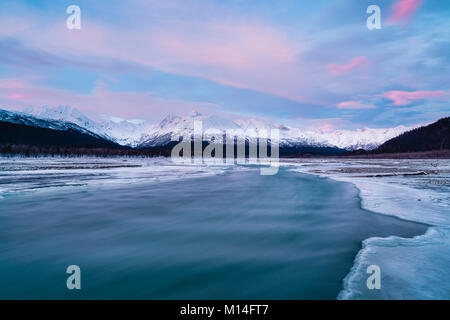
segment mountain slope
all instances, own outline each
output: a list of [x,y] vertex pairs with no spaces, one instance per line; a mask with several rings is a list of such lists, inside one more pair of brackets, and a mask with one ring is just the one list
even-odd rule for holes
[[446,150],[450,150],[450,116],[439,120],[429,125],[411,130],[385,142],[374,151],[374,153],[393,153],[416,152]]
[[329,133],[325,133],[321,136],[330,144],[347,150],[359,150],[357,149],[371,150],[375,149],[386,141],[395,137],[409,130],[413,129],[413,127],[399,126],[392,128],[365,128],[353,130],[337,130]]
[[115,143],[108,140],[79,126],[69,122],[59,121],[52,121],[38,118],[28,115],[22,113],[0,110],[0,145],[12,145],[47,146],[75,147],[78,148],[116,148],[120,146]]
[[43,106],[41,107],[23,108],[22,111],[27,114],[29,114],[42,119],[59,120],[73,123],[90,131],[104,138],[115,142],[121,145],[136,146],[140,140],[142,135],[147,131],[150,126],[150,124],[144,121],[128,120],[120,119],[116,117],[112,117],[97,115],[94,121],[75,108],[67,106]]
[[[191,137],[194,133],[194,125],[196,121],[201,122],[202,132],[211,129],[215,129],[220,131],[224,135],[226,130],[234,129],[235,130],[240,129],[240,126],[230,120],[214,115],[210,116],[206,116],[194,111],[193,114],[182,117],[170,115],[167,116],[157,124],[150,127],[147,133],[143,135],[139,144],[140,148],[168,145],[171,141],[171,137]],[[207,141],[210,139],[205,139],[203,140]]]

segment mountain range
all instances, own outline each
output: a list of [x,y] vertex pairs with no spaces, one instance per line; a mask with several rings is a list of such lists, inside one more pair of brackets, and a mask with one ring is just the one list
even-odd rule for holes
[[39,118],[22,113],[0,110],[0,146],[17,145],[24,145],[36,147],[42,147],[53,146],[71,148],[117,148],[121,146],[112,141],[90,131],[74,123],[60,120],[54,120]]
[[[280,135],[280,148],[326,148],[340,150],[355,150],[359,149],[372,150],[389,140],[407,131],[414,129],[414,127],[399,126],[392,128],[365,128],[354,130],[337,130],[330,132],[313,131],[287,126],[270,121],[250,118],[232,118],[216,115],[204,115],[197,112],[183,116],[175,115],[168,115],[157,123],[152,123],[142,120],[125,120],[110,116],[100,115],[87,116],[75,108],[67,106],[52,107],[45,106],[37,108],[23,108],[21,112],[3,110],[0,114],[0,122],[11,122],[13,118],[22,118],[22,124],[32,125],[40,127],[55,128],[67,127],[95,137],[99,139],[106,140],[118,145],[136,148],[148,148],[165,146],[169,144],[172,136],[192,136],[194,129],[194,121],[202,121],[203,130],[212,129],[217,129],[225,134],[225,130],[232,129],[241,129],[248,134],[251,130],[270,129],[279,129]],[[246,136],[247,141],[253,137]]]

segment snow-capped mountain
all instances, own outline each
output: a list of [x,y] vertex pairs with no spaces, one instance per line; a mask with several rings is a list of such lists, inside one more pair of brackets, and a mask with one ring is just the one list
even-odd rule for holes
[[353,130],[338,130],[328,133],[322,134],[322,137],[331,144],[343,149],[352,150],[362,149],[367,150],[373,150],[385,142],[407,131],[414,129],[414,127],[407,127],[402,125],[392,128],[365,128]]
[[[188,115],[183,117],[170,115],[166,117],[159,123],[150,127],[148,133],[143,135],[141,138],[140,145],[146,147],[150,147],[164,145],[170,142],[172,136],[177,137],[191,137],[194,133],[194,125],[195,121],[201,122],[202,130],[204,132],[211,129],[219,130],[223,136],[226,130],[231,130],[242,129],[239,125],[231,120],[215,115],[203,115],[195,111]],[[209,140],[208,138],[204,138],[204,140]]]
[[[291,128],[268,121],[257,119],[246,118],[232,119],[223,117],[216,115],[204,115],[194,111],[192,114],[183,117],[170,115],[165,118],[158,124],[151,127],[148,134],[143,135],[140,144],[143,147],[151,147],[165,145],[171,141],[171,137],[192,137],[194,133],[194,122],[197,121],[201,122],[203,132],[212,129],[218,130],[223,137],[227,137],[227,130],[239,130],[243,136],[239,136],[240,141],[254,141],[258,136],[258,131],[264,129],[270,137],[270,129],[280,129],[280,146],[290,147],[302,145],[308,145],[334,147],[326,141],[317,137],[317,135],[311,132],[305,132],[296,128]],[[211,141],[212,137],[203,137],[203,141]]]
[[86,148],[105,148],[109,150],[114,149],[121,148],[119,145],[97,134],[68,121],[38,118],[31,115],[19,112],[0,110],[0,144],[4,147],[9,148],[9,152],[13,152],[11,148],[25,152],[45,152],[40,148],[52,148],[46,151],[56,153],[60,152],[60,147],[64,149],[68,153],[70,148]]
[[280,147],[310,146],[329,147],[337,147],[341,149],[353,150],[360,149],[371,150],[377,147],[386,141],[406,131],[413,129],[412,127],[400,126],[394,128],[380,129],[365,128],[354,130],[338,130],[326,133],[311,131],[306,131],[299,128],[286,126],[268,121],[257,119],[245,119],[241,118],[232,120],[215,115],[208,116],[194,112],[193,114],[182,117],[176,116],[167,116],[158,124],[151,127],[148,133],[143,135],[139,145],[149,147],[167,144],[170,140],[172,135],[176,137],[183,136],[192,136],[194,131],[193,127],[194,121],[201,121],[203,130],[214,129],[220,130],[224,136],[226,130],[235,129],[242,129],[246,134],[247,141],[253,139],[252,134],[262,129],[268,130],[273,129],[278,129],[280,134]]
[[31,115],[26,113],[21,112],[9,111],[0,109],[0,121],[29,126],[63,131],[69,130],[73,130],[96,137],[100,137],[97,134],[83,127],[68,121],[60,120],[55,120],[40,118]]
[[119,144],[134,147],[138,145],[141,140],[142,135],[146,133],[152,125],[146,121],[136,120],[130,120],[110,118],[104,118],[100,121],[98,123],[101,132],[110,137],[114,141]]
[[171,140],[172,136],[178,137],[193,136],[195,121],[201,121],[203,132],[209,129],[215,129],[225,135],[226,130],[242,130],[246,135],[245,139],[249,140],[253,139],[252,134],[262,129],[279,129],[281,147],[311,146],[324,147],[336,147],[341,149],[352,150],[361,149],[370,150],[374,149],[386,141],[406,131],[413,129],[413,127],[400,126],[393,128],[366,128],[354,130],[338,130],[331,132],[319,132],[292,127],[265,120],[248,118],[234,118],[216,115],[204,115],[197,112],[184,116],[168,115],[158,123],[154,124],[141,120],[128,120],[102,115],[95,115],[90,118],[74,108],[65,106],[51,107],[46,106],[38,108],[23,108],[24,112],[43,119],[51,119],[71,122],[118,144],[136,147],[151,147],[167,145]]
[[76,109],[68,106],[64,106],[52,107],[43,106],[41,107],[28,107],[22,108],[22,113],[31,115],[37,118],[54,120],[63,121],[74,123],[81,127],[98,134],[103,136],[102,132],[98,128],[97,124],[86,116]]
[[144,121],[134,120],[128,120],[102,115],[95,115],[95,121],[85,115],[75,108],[67,106],[57,106],[53,107],[47,106],[41,106],[43,107],[24,108],[21,110],[25,113],[33,115],[40,118],[66,121],[74,123],[109,140],[113,141],[121,145],[128,145],[134,147],[138,144],[142,135],[148,131],[150,124]]

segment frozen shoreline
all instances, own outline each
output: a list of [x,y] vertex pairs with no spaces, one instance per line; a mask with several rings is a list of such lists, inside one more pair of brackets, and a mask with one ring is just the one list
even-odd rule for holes
[[206,165],[193,163],[189,165],[172,163],[165,158],[138,158],[134,159],[124,158],[97,158],[93,157],[73,158],[44,158],[40,159],[14,158],[0,158],[0,199],[9,194],[13,194],[32,191],[37,191],[93,185],[141,183],[170,181],[178,179],[188,179],[192,178],[219,175],[230,169],[230,166],[210,164]]
[[[450,205],[449,193],[450,185],[450,160],[372,160],[349,159],[334,161],[313,159],[288,162],[284,163],[295,171],[317,175],[354,184],[358,188],[362,208],[376,213],[395,216],[405,220],[427,224],[431,226],[424,235],[408,239],[394,237],[365,239],[362,248],[355,259],[354,265],[343,282],[343,289],[338,295],[337,299],[450,299],[450,283],[447,276],[447,271],[450,266],[450,214],[448,213]],[[368,290],[365,281],[368,276],[365,271],[367,266],[373,264],[380,266],[382,275],[382,290]],[[424,172],[426,175],[402,175],[402,172]]]

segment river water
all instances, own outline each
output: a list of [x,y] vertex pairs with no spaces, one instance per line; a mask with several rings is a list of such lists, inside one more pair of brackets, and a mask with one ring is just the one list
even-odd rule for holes
[[[375,214],[362,209],[357,189],[354,185],[280,168],[279,174],[272,176],[260,176],[258,168],[238,166],[175,166],[165,159],[134,161],[143,166],[135,167],[127,160],[97,160],[81,159],[45,160],[6,160],[1,161],[0,188],[0,299],[78,299],[335,299],[343,287],[343,280],[351,269],[363,240],[372,237],[400,236],[408,238],[425,233],[427,227],[422,224],[404,221],[397,218]],[[66,286],[66,267],[77,264],[81,269],[82,290],[68,290]]]

